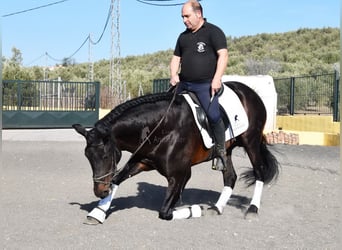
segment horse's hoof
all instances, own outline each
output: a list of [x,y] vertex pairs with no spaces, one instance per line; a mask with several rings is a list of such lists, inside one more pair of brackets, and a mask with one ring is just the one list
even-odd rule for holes
[[216,206],[212,206],[207,209],[207,213],[205,214],[214,215],[222,215],[222,211],[221,213],[220,211]]
[[94,217],[88,216],[87,216],[84,222],[83,223],[83,224],[90,225],[96,225],[101,224],[99,220],[95,219]]
[[250,205],[248,209],[245,211],[244,216],[245,219],[249,219],[250,220],[259,218],[258,217],[258,208],[254,205]]
[[172,213],[168,213],[170,214],[159,212],[159,219],[165,220],[169,221],[173,219],[173,217]]

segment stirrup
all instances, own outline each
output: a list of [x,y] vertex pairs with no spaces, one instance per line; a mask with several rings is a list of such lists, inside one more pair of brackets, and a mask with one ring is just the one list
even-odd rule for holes
[[222,171],[227,170],[227,168],[224,163],[223,161],[225,160],[221,158],[223,157],[217,156],[216,158],[212,160],[212,170]]

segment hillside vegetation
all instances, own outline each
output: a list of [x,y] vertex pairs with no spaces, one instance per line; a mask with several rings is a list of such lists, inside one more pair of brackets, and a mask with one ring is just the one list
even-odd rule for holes
[[[340,29],[334,28],[310,29],[305,28],[295,31],[282,33],[266,34],[266,33],[250,36],[246,36],[235,38],[231,37],[227,37],[229,53],[229,64],[226,70],[226,74],[252,75],[259,74],[268,74],[274,77],[285,77],[333,72],[339,63],[340,59]],[[139,56],[129,56],[121,59],[121,65],[122,79],[126,82],[127,90],[133,97],[138,95],[139,84],[143,87],[145,93],[151,92],[152,80],[158,78],[169,78],[169,64],[172,54],[172,50],[167,50]],[[3,72],[3,79],[43,80],[44,76],[44,71],[42,67],[21,67],[22,57],[20,49],[12,48],[13,56],[10,58],[3,58],[4,65]],[[63,65],[47,72],[48,79],[56,79],[60,76],[62,80],[69,81],[88,81],[88,73],[89,67],[88,63],[79,63],[81,64],[70,63],[66,60]],[[102,60],[94,63],[94,81],[101,81],[102,87],[109,84],[109,60]]]

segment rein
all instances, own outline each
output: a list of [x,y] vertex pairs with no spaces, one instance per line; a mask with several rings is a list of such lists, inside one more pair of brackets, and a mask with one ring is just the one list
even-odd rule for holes
[[158,123],[153,129],[145,138],[141,143],[138,148],[134,151],[129,159],[126,163],[125,166],[130,161],[145,144],[150,138],[153,134],[158,128],[161,124],[165,118],[166,116],[169,112],[172,105],[173,104],[177,94],[178,83],[176,86],[172,86],[166,91],[169,92],[174,91],[173,96],[166,111],[163,116]]
[[[139,146],[132,154],[128,161],[127,161],[125,165],[130,161],[145,144],[161,124],[165,118],[167,114],[168,114],[173,103],[177,94],[177,90],[178,84],[175,86],[171,86],[167,91],[167,92],[174,91],[174,93],[170,103],[166,111],[163,116],[158,123],[148,135],[142,142]],[[111,181],[103,181],[102,179],[112,174],[113,174],[112,180],[117,172],[116,170],[116,172],[112,170],[110,172],[101,176],[97,177],[93,177],[93,182],[96,183],[107,185],[111,185]],[[114,162],[113,157],[112,160],[112,166],[116,167],[116,162]]]
[[99,177],[93,177],[93,181],[94,183],[98,183],[107,185],[111,183],[110,181],[104,181],[100,180],[110,175],[116,173],[112,171],[110,171],[110,172],[106,174]]

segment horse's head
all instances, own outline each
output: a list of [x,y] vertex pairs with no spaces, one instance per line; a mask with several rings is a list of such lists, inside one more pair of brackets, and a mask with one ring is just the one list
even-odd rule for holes
[[78,133],[82,135],[86,138],[87,144],[85,150],[85,154],[91,165],[93,174],[94,190],[94,194],[98,197],[102,198],[106,197],[109,193],[112,179],[117,169],[117,164],[121,157],[121,151],[116,147],[114,143],[111,139],[110,135],[105,135],[99,132],[98,128],[94,128],[88,131],[82,126],[78,124],[74,124],[73,127]]

